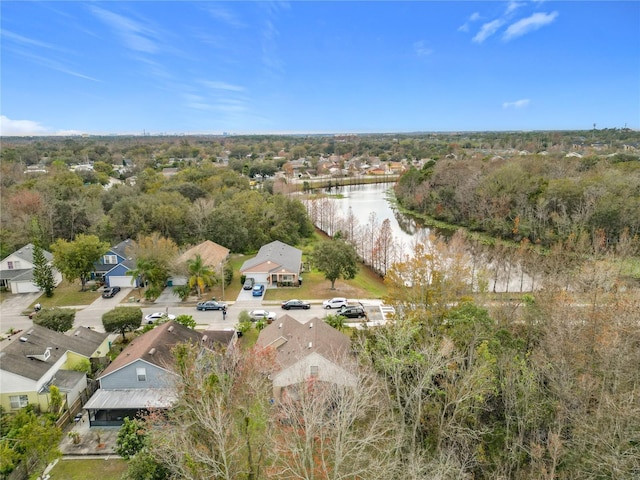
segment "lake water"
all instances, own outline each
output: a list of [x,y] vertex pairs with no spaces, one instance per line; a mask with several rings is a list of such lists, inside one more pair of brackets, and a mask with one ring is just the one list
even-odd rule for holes
[[[413,218],[397,211],[393,202],[393,184],[387,183],[374,184],[345,186],[332,190],[332,194],[339,193],[340,197],[333,196],[324,200],[331,203],[330,207],[325,207],[326,217],[345,219],[352,213],[361,229],[372,223],[372,214],[375,214],[374,221],[379,225],[388,218],[397,259],[404,258],[406,254],[411,254],[414,244],[418,242],[427,243],[431,234],[431,229],[421,225]],[[486,273],[487,288],[492,291],[502,292],[531,291],[533,283],[531,279],[514,265],[492,265],[488,260],[489,256],[485,254],[479,262]],[[339,221],[335,223],[315,219],[311,216],[317,226],[330,235],[335,234],[337,229],[344,228]]]

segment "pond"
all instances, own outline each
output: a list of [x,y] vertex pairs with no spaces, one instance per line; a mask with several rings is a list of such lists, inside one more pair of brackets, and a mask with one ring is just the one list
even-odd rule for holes
[[[393,184],[389,183],[343,186],[338,189],[334,187],[328,196],[305,201],[309,214],[316,227],[332,236],[338,232],[353,243],[364,261],[382,274],[393,263],[404,259],[413,252],[416,243],[429,244],[432,233],[447,237],[451,232],[444,232],[421,225],[415,218],[399,212],[395,205],[393,194]],[[473,271],[484,272],[487,290],[499,292],[530,291],[534,288],[534,281],[516,265],[507,261],[503,258],[497,261],[491,250],[485,250],[468,261],[474,264]],[[389,253],[383,262],[376,258],[375,252],[382,248],[388,249]],[[477,289],[478,279],[474,273],[472,281]]]

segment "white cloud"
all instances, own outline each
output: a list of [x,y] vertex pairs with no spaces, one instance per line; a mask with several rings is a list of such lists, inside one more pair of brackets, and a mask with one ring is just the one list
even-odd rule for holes
[[218,5],[215,6],[207,6],[206,10],[213,18],[218,20],[232,27],[237,28],[243,28],[247,25],[235,15],[235,13]]
[[510,1],[507,6],[506,12],[505,14],[507,15],[513,12],[526,4],[520,2],[514,1]]
[[212,89],[218,90],[222,90],[239,92],[243,92],[245,89],[243,86],[235,85],[220,81],[216,81],[202,80],[202,84]]
[[535,13],[528,17],[520,20],[510,25],[505,32],[503,36],[503,41],[508,41],[534,31],[555,21],[558,16],[558,12],[555,11],[551,13]]
[[464,32],[468,32],[469,30],[469,24],[476,21],[480,20],[481,18],[480,14],[477,12],[473,12],[475,13],[471,14],[467,21],[462,25],[458,27],[458,31]]
[[503,102],[502,107],[506,109],[509,108],[513,108],[517,109],[527,107],[530,103],[530,99],[521,99],[516,101],[510,102]]
[[494,34],[505,22],[501,19],[497,19],[490,22],[483,24],[479,32],[473,37],[472,41],[476,43],[481,43],[488,38]]
[[116,31],[125,45],[132,50],[148,53],[156,53],[159,49],[155,41],[151,38],[156,36],[155,32],[142,24],[126,17],[95,6],[90,7],[92,13]]
[[48,129],[35,121],[27,120],[13,120],[3,115],[0,115],[0,135],[7,136],[39,135],[46,133]]
[[35,121],[29,120],[13,120],[3,115],[0,115],[0,135],[5,136],[30,136],[53,135],[59,136],[74,135],[80,135],[82,132],[75,130],[67,130],[55,131]]
[[413,46],[414,50],[417,56],[421,57],[430,55],[433,53],[433,49],[427,47],[424,41],[418,41],[413,44]]

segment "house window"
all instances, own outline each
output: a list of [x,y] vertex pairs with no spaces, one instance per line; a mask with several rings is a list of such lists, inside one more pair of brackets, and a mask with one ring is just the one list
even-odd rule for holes
[[115,255],[104,255],[104,263],[107,264],[117,264],[117,256]]
[[7,266],[9,270],[16,269],[20,269],[21,265],[20,266],[20,261],[8,261],[7,264]]
[[16,396],[10,396],[10,405],[12,409],[17,409],[25,407],[28,405],[28,396],[26,395],[18,395]]
[[310,368],[310,375],[314,377],[318,376],[318,372],[319,368],[317,365],[311,365]]
[[146,369],[144,368],[136,368],[137,380],[140,382],[146,382]]

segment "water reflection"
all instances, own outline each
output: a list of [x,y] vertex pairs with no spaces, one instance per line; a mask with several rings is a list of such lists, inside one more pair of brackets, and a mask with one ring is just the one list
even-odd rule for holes
[[[429,245],[432,232],[447,238],[451,236],[451,231],[440,231],[423,226],[417,218],[400,212],[395,205],[393,190],[393,184],[387,183],[372,184],[334,187],[332,191],[337,196],[328,196],[306,201],[310,216],[315,225],[330,236],[340,232],[343,237],[352,243],[365,263],[383,275],[394,262],[403,261],[413,254],[415,245],[419,243]],[[473,266],[471,282],[477,290],[482,282],[488,290],[499,292],[530,291],[533,287],[533,280],[521,270],[519,262],[510,250],[501,251],[476,245],[467,245],[465,249]]]

